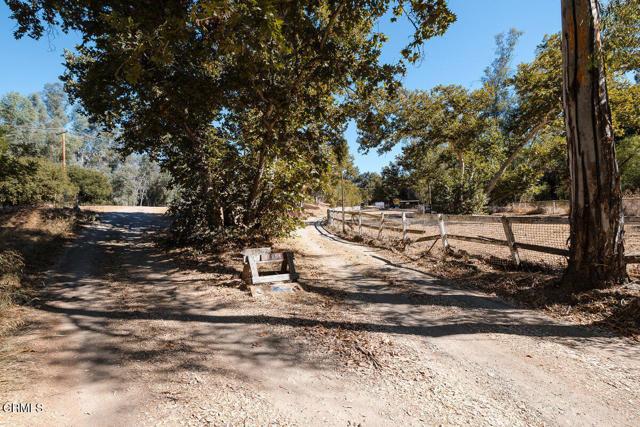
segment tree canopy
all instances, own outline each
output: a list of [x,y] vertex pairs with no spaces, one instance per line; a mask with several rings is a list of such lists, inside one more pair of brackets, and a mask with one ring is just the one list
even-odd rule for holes
[[[41,37],[50,25],[82,32],[83,41],[76,54],[68,54],[64,80],[72,98],[78,100],[93,120],[111,130],[119,129],[120,149],[148,153],[170,171],[182,191],[175,224],[182,237],[191,230],[241,230],[242,234],[269,237],[291,230],[295,223],[289,214],[330,167],[330,154],[345,144],[343,134],[348,118],[355,114],[358,100],[364,99],[378,87],[394,90],[407,63],[419,59],[423,40],[442,34],[455,18],[443,0],[379,1],[221,1],[217,0],[165,1],[150,8],[148,1],[120,2],[90,0],[71,2],[59,0],[29,1],[7,0],[18,25],[15,36]],[[389,13],[393,19],[407,19],[415,30],[398,63],[383,64],[378,60],[387,36],[377,31],[376,22]]]
[[[568,197],[568,174],[562,100],[562,62],[559,33],[545,36],[537,49],[534,60],[513,67],[511,60],[520,32],[514,29],[496,36],[496,55],[481,80],[482,86],[473,90],[458,86],[440,86],[430,90],[401,90],[391,93],[380,91],[370,98],[358,119],[360,148],[365,151],[375,148],[382,152],[402,143],[402,153],[398,161],[413,188],[422,194],[430,186],[435,190],[434,207],[438,209],[472,212],[482,211],[487,203],[501,203],[514,197]],[[637,152],[633,137],[639,133],[640,107],[640,82],[630,78],[637,73],[638,29],[638,0],[629,2],[613,1],[605,5],[603,43],[607,49],[605,59],[616,144],[624,148],[623,177],[632,177],[633,160]],[[629,182],[624,188],[638,188]]]

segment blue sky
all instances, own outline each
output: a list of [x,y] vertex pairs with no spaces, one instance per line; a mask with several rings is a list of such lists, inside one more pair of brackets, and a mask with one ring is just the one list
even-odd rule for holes
[[[484,69],[492,62],[495,46],[493,36],[514,27],[524,32],[516,49],[515,64],[533,59],[535,48],[546,34],[560,31],[560,0],[449,0],[450,9],[457,15],[457,20],[442,37],[427,41],[424,51],[426,55],[420,64],[410,67],[404,80],[405,86],[412,89],[428,89],[439,84],[458,84],[469,87],[478,87]],[[0,84],[0,96],[12,90],[27,94],[41,90],[45,83],[54,82],[63,72],[62,55],[65,48],[72,49],[79,40],[78,34],[66,35],[60,32],[37,41],[29,39],[15,40],[12,33],[16,25],[9,17],[10,12],[3,0],[0,4]],[[399,147],[382,157],[374,152],[365,155],[357,152],[355,126],[350,126],[346,135],[357,165],[361,171],[379,171],[391,161],[399,151]],[[382,22],[379,29],[389,35],[390,41],[384,50],[383,59],[389,61],[397,59],[401,48],[406,44],[411,32],[406,24]]]

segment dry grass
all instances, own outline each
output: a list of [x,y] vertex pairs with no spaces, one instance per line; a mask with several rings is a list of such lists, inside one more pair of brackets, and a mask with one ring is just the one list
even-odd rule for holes
[[11,317],[16,304],[24,304],[31,300],[37,291],[40,275],[45,268],[51,265],[66,241],[72,237],[79,223],[93,218],[93,214],[62,208],[20,208],[16,209],[7,209],[0,211],[0,334],[10,326],[16,326]]
[[303,206],[304,213],[306,217],[321,217],[326,216],[327,210],[330,206],[328,204],[324,203],[315,204],[311,203],[305,203]]

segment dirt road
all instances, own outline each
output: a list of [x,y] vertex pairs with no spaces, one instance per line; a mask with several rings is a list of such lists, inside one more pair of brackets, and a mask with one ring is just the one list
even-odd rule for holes
[[296,237],[280,244],[296,251],[304,293],[255,300],[238,288],[240,260],[221,257],[217,263],[181,268],[152,242],[153,233],[166,225],[166,219],[158,214],[134,212],[104,212],[99,222],[87,227],[50,272],[40,304],[23,310],[28,324],[7,343],[10,350],[2,362],[1,403],[33,403],[32,413],[0,411],[0,424],[131,425],[145,424],[230,425],[480,425],[638,425],[640,421],[640,347],[604,333],[562,323],[531,311],[517,309],[493,297],[462,289],[387,259],[381,251],[338,240],[317,224],[310,224]]

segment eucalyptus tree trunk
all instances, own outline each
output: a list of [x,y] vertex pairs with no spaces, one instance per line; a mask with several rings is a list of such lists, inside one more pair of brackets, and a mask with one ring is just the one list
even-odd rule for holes
[[601,46],[599,16],[599,5],[597,0],[561,0],[562,15],[563,97],[571,183],[570,238],[569,264],[564,277],[564,283],[576,290],[585,290],[621,282],[626,279],[623,240],[623,221],[620,176],[616,160],[614,141]]

